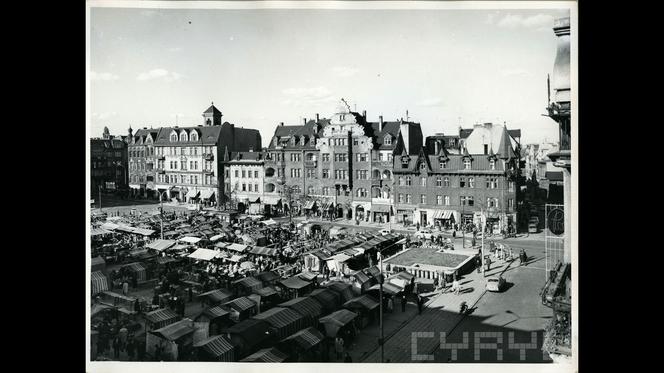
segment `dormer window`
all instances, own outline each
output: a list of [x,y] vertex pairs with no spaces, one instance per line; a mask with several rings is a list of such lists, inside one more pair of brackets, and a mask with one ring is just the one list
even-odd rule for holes
[[184,142],[188,141],[188,137],[186,132],[184,131],[180,133],[180,141],[182,142]]
[[495,170],[496,168],[496,163],[495,159],[491,159],[489,162],[490,170]]
[[198,136],[196,132],[195,131],[190,134],[190,141],[198,141]]
[[438,158],[440,159],[439,160],[440,168],[446,168],[447,164],[447,158],[446,158],[442,156]]
[[463,162],[464,162],[464,169],[469,170],[471,169],[471,159],[469,158],[465,158]]
[[418,168],[422,171],[426,170],[426,165],[423,161]]
[[296,143],[296,138],[294,137],[292,138],[291,139],[291,146],[294,146]]
[[384,144],[387,145],[391,145],[392,143],[392,139],[390,135],[386,135],[384,139]]
[[173,142],[177,142],[178,140],[178,136],[176,132],[174,130],[170,135],[170,141]]

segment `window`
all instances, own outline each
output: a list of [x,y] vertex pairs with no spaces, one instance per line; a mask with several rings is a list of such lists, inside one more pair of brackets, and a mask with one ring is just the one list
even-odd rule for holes
[[242,191],[246,191],[246,184],[243,183],[242,186]]
[[460,205],[462,206],[466,205],[466,198],[467,197],[463,196],[458,197],[460,198]]
[[235,170],[235,178],[239,178],[239,170]]
[[277,169],[277,177],[284,177],[285,171],[286,170],[282,168],[278,168],[280,169]]
[[508,190],[509,192],[513,192],[514,190],[514,183],[513,181],[509,181],[508,184]]
[[450,197],[448,196],[444,196],[444,202],[445,206],[449,206],[450,204]]
[[191,161],[190,162],[189,167],[191,168],[189,169],[194,169],[193,163],[195,162]]
[[443,185],[444,187],[448,187],[450,186],[450,182],[449,177],[444,177],[443,180]]
[[246,178],[246,171],[244,170],[241,171],[242,177],[242,178]]
[[399,203],[403,203],[404,201],[404,195],[400,193],[399,195],[398,193],[398,201]]
[[363,180],[367,180],[368,178],[368,171],[366,170],[357,170],[356,175],[357,175],[357,179]]
[[424,195],[421,195],[420,202],[422,204],[426,204],[426,195],[422,194]]
[[442,187],[443,183],[442,185],[442,177],[438,176],[436,179],[436,186],[438,187]]
[[474,188],[475,186],[474,177],[469,177],[468,182],[470,188]]
[[439,160],[440,167],[443,168],[447,168],[447,161],[441,160],[440,162]]
[[307,189],[307,194],[309,195],[313,195],[314,193],[314,188],[313,186],[309,186]]
[[487,206],[490,207],[496,207],[496,200],[493,198],[489,197],[488,199],[487,197]]
[[406,184],[407,186],[411,186],[412,185],[412,181],[411,176],[407,176],[406,179]]
[[466,185],[465,177],[460,177],[459,186],[461,188],[465,187]]
[[198,184],[198,176],[193,176],[193,184]]
[[187,136],[186,132],[183,131],[180,135],[180,141],[182,142],[189,141],[187,140]]
[[495,170],[496,165],[496,161],[493,159],[491,159],[489,163],[490,169],[491,170]]
[[386,145],[390,145],[392,144],[392,140],[391,135],[390,136],[389,134],[384,137],[384,144]]
[[426,170],[427,167],[425,163],[423,162],[422,162],[419,167],[419,169],[423,171]]
[[438,205],[442,205],[443,203],[443,196],[438,195],[437,197],[436,195],[436,204]]
[[465,158],[464,161],[464,169],[471,169],[471,160],[469,158]]
[[388,153],[387,156],[387,160],[388,162],[392,162],[393,158],[393,155],[390,153]]
[[400,176],[399,176],[398,180],[399,186],[403,186],[405,185],[404,180],[404,178]]
[[410,194],[406,194],[406,203],[410,204],[412,200],[411,196]]
[[353,139],[353,145],[359,145],[358,139]]
[[487,178],[486,183],[486,188],[489,189],[496,189],[497,187],[497,178],[493,177],[489,177],[491,178]]
[[361,153],[360,156],[360,162],[366,162],[368,157],[368,154],[366,153]]
[[356,192],[356,196],[359,197],[367,197],[367,190],[363,188],[358,188]]
[[172,132],[170,136],[170,141],[173,142],[177,142],[178,140],[178,135],[174,132]]
[[514,207],[514,200],[512,199],[508,199],[508,207],[511,211]]
[[329,162],[329,153],[326,153],[322,154],[322,161],[325,162]]
[[469,206],[474,206],[474,198],[473,196],[469,196],[467,197],[468,205]]
[[306,174],[307,178],[316,178],[316,169],[307,169],[306,172],[307,170]]
[[326,179],[329,178],[329,169],[323,169],[322,172],[322,178]]
[[419,184],[423,187],[426,187],[427,185],[427,179],[426,177],[422,177],[421,179],[421,183]]
[[252,184],[248,184],[248,191],[251,192],[253,191]]
[[325,195],[329,195],[329,187],[323,187],[322,190],[322,194]]
[[488,154],[488,144],[484,144],[483,149],[484,149],[484,153],[485,155]]

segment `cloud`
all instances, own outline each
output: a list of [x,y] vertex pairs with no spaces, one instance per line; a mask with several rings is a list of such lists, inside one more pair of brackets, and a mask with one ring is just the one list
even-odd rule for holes
[[109,112],[99,113],[93,112],[92,115],[93,119],[101,121],[104,121],[109,119],[117,115],[117,113],[115,112]]
[[325,104],[333,102],[336,100],[331,91],[327,88],[323,86],[308,88],[291,88],[285,89],[281,92],[288,97],[281,104],[300,107],[301,106],[308,106]]
[[532,73],[522,68],[512,68],[508,69],[504,69],[500,72],[502,76],[508,77],[512,76],[529,77],[533,75]]
[[139,74],[136,79],[140,81],[144,81],[156,79],[161,79],[167,82],[170,82],[178,80],[183,76],[175,72],[170,72],[166,70],[161,68],[157,68],[149,71],[150,72],[144,72]]
[[417,103],[416,104],[417,106],[432,107],[439,106],[443,106],[443,102],[442,98],[436,97],[434,98],[430,98],[424,99]]
[[331,69],[334,74],[339,77],[349,77],[354,75],[358,73],[360,69],[351,67],[343,66],[338,66]]
[[90,75],[91,80],[96,81],[111,81],[118,80],[120,76],[107,72],[103,73],[99,73],[92,71],[91,70]]
[[519,15],[508,14],[498,21],[497,26],[510,29],[527,28],[541,30],[548,30],[552,29],[554,20],[553,16],[544,14],[538,14],[526,17]]

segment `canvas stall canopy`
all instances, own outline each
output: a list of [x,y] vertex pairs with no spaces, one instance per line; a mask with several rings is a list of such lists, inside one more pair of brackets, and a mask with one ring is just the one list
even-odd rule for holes
[[339,330],[353,321],[357,316],[357,314],[346,309],[341,309],[336,311],[329,315],[323,317],[319,319],[320,323],[324,324],[326,335],[331,338],[335,338]]
[[324,285],[322,285],[326,288],[333,290],[341,295],[342,302],[346,302],[354,297],[352,290],[352,285],[344,282],[338,281],[331,281]]
[[[395,284],[389,282],[385,282],[383,285],[383,293],[392,296],[397,294],[403,291],[405,289]],[[369,290],[379,290],[380,284],[376,284],[369,288]]]
[[352,299],[344,303],[343,307],[351,310],[355,310],[360,309],[370,311],[376,309],[380,304],[374,298],[366,294]]
[[278,293],[272,286],[269,286],[265,287],[254,290],[254,293],[260,296],[265,298],[273,296],[278,294]]
[[253,277],[246,277],[239,280],[233,281],[233,285],[235,285],[243,287],[250,290],[250,291],[254,291],[263,287],[263,283],[259,280]]
[[251,355],[239,361],[242,362],[258,362],[275,363],[279,363],[285,361],[288,357],[288,355],[282,352],[273,346],[272,348],[262,349]]
[[91,273],[91,282],[92,294],[94,295],[109,289],[107,277],[100,271],[96,271]]
[[147,248],[155,250],[161,252],[166,250],[176,244],[176,240],[168,240],[164,239],[164,240],[159,239],[154,241],[147,245],[146,246]]
[[311,283],[303,280],[298,277],[299,276],[294,276],[280,281],[281,284],[287,288],[296,290],[301,289],[310,285]]
[[228,302],[224,303],[224,305],[235,310],[236,311],[241,313],[256,307],[256,303],[250,299],[246,297],[239,297]]
[[270,325],[266,321],[250,318],[239,322],[231,327],[224,330],[221,332],[225,333],[233,340],[233,336],[237,337],[241,340],[241,344],[243,352],[251,351],[253,347],[259,345],[270,337],[269,332]]
[[123,266],[123,267],[136,274],[138,282],[143,282],[147,280],[147,272],[146,268],[143,263],[138,262],[134,262],[136,263],[131,263]]
[[275,248],[271,248],[259,246],[255,246],[248,252],[255,255],[267,256],[271,256],[273,257],[278,256],[278,250]]
[[199,248],[187,257],[198,260],[209,261],[215,258],[219,255],[219,252],[213,250],[201,248]]
[[265,272],[258,273],[255,277],[267,284],[272,283],[281,278],[278,274],[272,271],[263,271]]
[[284,342],[293,342],[299,346],[302,349],[306,351],[316,346],[325,339],[324,338],[323,334],[314,327],[309,327],[299,331],[284,339]]
[[151,331],[151,333],[169,341],[176,341],[183,337],[194,333],[195,329],[192,320],[186,318],[181,320],[167,325],[159,329]]
[[248,247],[249,246],[240,244],[234,243],[232,243],[226,247],[226,249],[239,252],[240,253],[244,252]]
[[177,241],[184,242],[190,244],[195,244],[202,240],[200,239],[202,238],[190,236],[186,236],[181,238]]
[[341,302],[341,295],[329,289],[325,288],[320,288],[312,291],[312,293],[308,296],[315,299],[323,306],[323,314],[328,314],[340,308]]
[[224,362],[235,362],[235,348],[225,336],[221,335],[216,335],[194,344],[194,347],[203,350],[205,354],[215,361]]
[[163,308],[149,312],[145,314],[145,318],[148,328],[154,330],[162,328],[179,320],[179,316],[172,310],[167,308]]
[[299,297],[280,304],[279,303],[279,307],[289,308],[297,312],[303,316],[308,317],[314,319],[318,319],[323,313],[323,307],[319,301],[312,297]]
[[274,334],[278,339],[282,339],[305,327],[306,320],[303,316],[289,308],[275,307],[255,315],[253,318],[266,321],[270,326]]
[[205,298],[208,303],[213,305],[221,303],[228,301],[232,298],[232,294],[223,289],[215,289],[217,290],[212,290],[198,295],[199,298]]
[[101,271],[105,270],[106,264],[105,260],[100,256],[98,256],[91,259],[91,270],[92,272],[97,271]]
[[101,295],[101,302],[116,307],[120,310],[124,310],[124,312],[133,312],[134,308],[135,302],[138,298],[126,296],[121,294],[110,291],[104,291],[100,293]]

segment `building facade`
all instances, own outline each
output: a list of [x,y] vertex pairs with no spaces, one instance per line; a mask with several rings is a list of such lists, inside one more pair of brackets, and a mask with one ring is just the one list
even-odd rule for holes
[[219,206],[225,199],[223,163],[225,155],[230,151],[246,151],[260,148],[261,139],[258,130],[238,128],[233,124],[226,122],[222,123],[222,113],[212,104],[203,114],[203,125],[192,127],[161,127],[154,143],[156,170],[156,189],[159,197],[180,202],[198,203],[208,206]]
[[342,101],[330,119],[305,120],[302,126],[278,126],[266,152],[265,163],[266,170],[264,200],[268,211],[272,209],[305,213],[332,219],[345,217],[349,219],[387,222],[393,220],[394,212],[393,183],[393,154],[399,140],[410,147],[419,148],[422,144],[422,135],[419,123],[402,122],[384,122],[381,115],[378,122],[367,122],[365,113],[352,112],[346,103]]
[[[397,222],[408,224],[419,224],[423,226],[450,226],[456,223],[467,223],[480,224],[482,213],[487,217],[487,224],[495,233],[516,223],[517,186],[516,181],[518,162],[508,131],[504,128],[500,131],[488,131],[496,137],[487,137],[487,131],[479,131],[466,137],[461,154],[452,154],[446,149],[444,139],[440,136],[429,137],[427,142],[430,146],[421,149],[417,155],[409,154],[403,149],[396,149],[394,166]],[[481,141],[475,140],[478,135]]]
[[107,127],[105,127],[102,138],[94,138],[90,139],[91,160],[91,198],[94,200],[100,191],[105,193],[114,192],[125,192],[128,186],[128,149],[126,140],[121,137],[117,137],[111,136]]
[[263,195],[265,179],[264,155],[260,152],[239,152],[231,153],[224,165],[225,179],[225,190],[230,191],[230,197],[234,208],[241,212],[247,211],[252,214],[257,214],[262,213]]
[[129,185],[131,196],[140,196],[146,198],[159,198],[156,194],[156,184],[157,174],[155,156],[155,148],[154,143],[159,133],[159,129],[149,129],[145,127],[133,133],[131,128],[129,128],[128,156],[129,158],[128,168],[129,172]]

